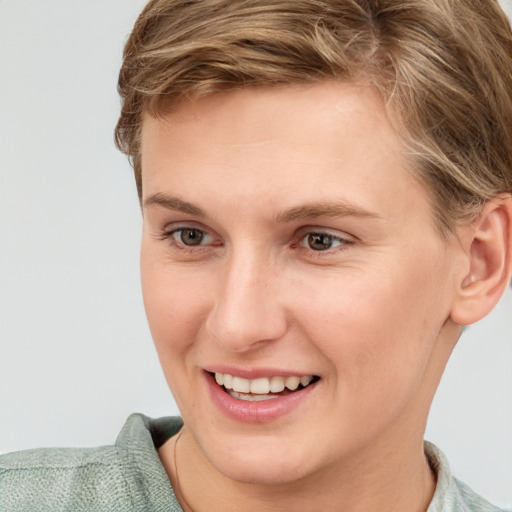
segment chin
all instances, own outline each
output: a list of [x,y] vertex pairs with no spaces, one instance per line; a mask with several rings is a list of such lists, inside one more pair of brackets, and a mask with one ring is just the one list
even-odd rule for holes
[[312,458],[304,456],[304,446],[300,451],[293,448],[301,444],[286,442],[279,439],[267,440],[261,438],[240,440],[236,443],[231,442],[219,443],[214,446],[204,446],[204,452],[209,461],[220,473],[233,480],[250,484],[269,485],[285,484],[299,480],[314,471]]
[[217,469],[228,478],[239,482],[256,485],[273,485],[288,484],[300,480],[308,474],[303,465],[292,465],[289,460],[279,460],[275,456],[271,456],[264,461],[249,461],[245,460],[237,461],[232,459],[225,464],[221,463],[217,464]]

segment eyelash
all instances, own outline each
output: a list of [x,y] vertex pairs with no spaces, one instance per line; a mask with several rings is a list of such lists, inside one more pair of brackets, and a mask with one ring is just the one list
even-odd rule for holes
[[[346,250],[347,246],[351,245],[355,242],[350,239],[335,235],[327,231],[317,230],[319,231],[308,231],[301,234],[297,242],[291,245],[292,247],[297,248],[301,247],[316,257],[320,257],[324,255],[329,255],[335,252]],[[324,250],[316,250],[306,245],[312,237],[327,237],[330,243],[337,243],[338,245],[334,247],[330,247]]]
[[202,237],[200,241],[206,236],[211,236],[205,230],[191,226],[181,226],[169,230],[165,230],[158,238],[169,242],[173,247],[182,252],[198,254],[200,252],[207,250],[212,246],[216,247],[221,245],[219,242],[207,245],[188,245],[176,239],[175,236],[182,232],[187,231],[199,233]]
[[[335,252],[346,250],[347,246],[353,245],[354,241],[348,238],[337,236],[327,231],[313,230],[302,231],[290,246],[291,248],[306,251],[315,257],[319,257],[331,255]],[[178,250],[187,253],[193,253],[197,254],[210,248],[221,246],[221,242],[215,242],[205,245],[200,245],[204,237],[212,237],[206,230],[191,226],[180,226],[163,232],[158,238],[169,242]],[[305,245],[308,237],[316,237],[329,237],[329,242],[339,244],[333,248],[330,247],[324,250],[315,250]],[[186,231],[194,232],[202,237],[198,245],[187,245],[174,237]]]

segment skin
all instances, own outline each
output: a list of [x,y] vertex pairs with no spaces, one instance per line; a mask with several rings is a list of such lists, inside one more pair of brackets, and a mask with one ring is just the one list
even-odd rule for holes
[[[143,228],[141,259],[143,293],[148,319],[163,370],[186,425],[176,450],[174,437],[160,449],[160,455],[176,490],[175,452],[179,469],[179,498],[196,510],[345,510],[427,510],[436,483],[423,454],[423,433],[433,395],[461,328],[451,317],[460,283],[469,270],[464,244],[442,238],[434,224],[428,193],[414,177],[379,96],[371,87],[335,82],[307,86],[225,92],[182,105],[162,118],[145,117],[142,130]],[[260,424],[242,423],[227,417],[213,404],[205,384],[204,367],[221,364],[244,369],[268,368],[321,377],[315,388],[294,411],[274,421]],[[321,252],[307,244],[310,232],[332,235],[333,245]],[[183,244],[180,228],[204,234],[200,246]]]

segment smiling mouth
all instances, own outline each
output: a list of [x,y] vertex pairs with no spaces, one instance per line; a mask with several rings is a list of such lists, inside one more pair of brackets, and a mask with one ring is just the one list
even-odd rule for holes
[[312,375],[283,377],[281,376],[265,377],[253,379],[247,379],[227,374],[215,372],[211,374],[214,378],[217,384],[224,389],[224,391],[234,398],[247,401],[259,401],[270,400],[291,394],[306,388],[320,379],[318,376]]

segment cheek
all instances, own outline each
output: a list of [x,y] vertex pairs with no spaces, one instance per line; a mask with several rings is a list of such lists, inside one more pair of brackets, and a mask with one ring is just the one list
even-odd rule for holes
[[141,278],[145,309],[152,336],[164,375],[180,411],[186,411],[188,407],[192,408],[196,407],[196,397],[190,393],[190,383],[194,369],[192,363],[197,346],[196,342],[201,336],[200,330],[204,326],[205,306],[204,296],[200,291],[200,283],[195,281],[192,273],[180,272],[167,264],[159,265],[149,261],[142,256],[141,261]]
[[[295,311],[295,318],[301,329],[336,369],[335,375],[339,386],[350,386],[352,392],[357,394],[366,393],[370,396],[375,396],[375,389],[392,389],[407,383],[411,386],[421,377],[446,314],[443,305],[439,304],[438,286],[427,273],[418,272],[412,265],[410,269],[389,265],[386,269],[380,268],[375,272],[355,273],[351,275],[333,276],[322,285],[307,288],[315,291],[309,294],[301,309]],[[293,295],[301,296],[297,289]]]
[[198,273],[182,270],[165,262],[154,261],[143,251],[141,257],[141,278],[144,303],[149,325],[155,345],[163,364],[167,362],[166,353],[175,355],[186,350],[204,324],[204,319],[207,309],[205,295],[202,291],[204,281]]

